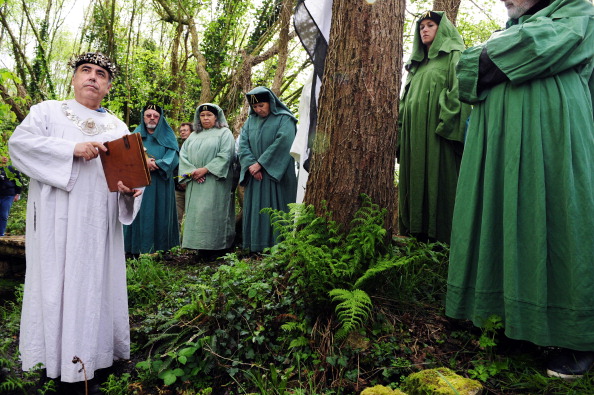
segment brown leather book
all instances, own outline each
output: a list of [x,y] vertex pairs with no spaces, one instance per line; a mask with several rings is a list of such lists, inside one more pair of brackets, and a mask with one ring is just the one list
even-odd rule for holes
[[137,133],[133,133],[122,137],[118,139],[104,143],[108,151],[104,152],[100,150],[100,156],[109,190],[112,192],[117,192],[117,185],[118,181],[122,181],[124,185],[130,188],[144,187],[150,184],[151,180],[150,172],[146,162],[146,156],[142,142],[141,134]]

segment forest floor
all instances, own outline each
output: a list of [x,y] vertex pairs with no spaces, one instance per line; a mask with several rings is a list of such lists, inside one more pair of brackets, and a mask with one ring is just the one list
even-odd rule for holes
[[[525,342],[511,340],[502,335],[496,327],[486,331],[477,328],[467,321],[455,320],[445,317],[442,304],[403,304],[392,301],[381,303],[381,313],[401,331],[395,335],[400,339],[405,338],[406,347],[394,347],[391,351],[392,366],[401,369],[404,374],[430,367],[449,367],[458,372],[465,371],[473,378],[480,380],[488,394],[566,394],[570,393],[581,394],[594,393],[590,378],[582,380],[577,384],[565,384],[558,381],[548,382],[544,375],[547,350]],[[128,393],[143,394],[196,394],[200,392],[183,392],[155,382],[145,383],[136,365],[147,359],[147,351],[142,343],[133,348],[130,360],[116,362],[108,371],[119,378],[129,375],[125,382]],[[198,261],[192,253],[181,253],[176,255],[165,255],[162,264],[171,269],[192,272],[199,270],[201,265],[213,267],[221,262]],[[376,375],[369,372],[362,372],[357,380],[332,382],[330,391],[319,394],[354,394],[372,384],[371,377]],[[131,308],[131,336],[133,341],[144,337],[137,334],[144,322],[140,312]],[[6,394],[39,393],[54,393],[43,389],[45,380],[38,380],[27,387],[26,392],[20,389]],[[371,352],[372,347],[367,339],[354,338],[349,341],[360,343],[352,346],[362,348],[362,353]],[[18,337],[14,335],[11,344],[3,351],[14,357],[17,352]],[[14,364],[10,373],[24,382],[31,379]],[[238,393],[223,387],[212,389],[212,394],[231,394]],[[484,343],[489,339],[494,342],[485,348]],[[0,375],[8,373],[5,366]],[[125,393],[112,390],[112,394]],[[0,363],[3,357],[0,347]]]

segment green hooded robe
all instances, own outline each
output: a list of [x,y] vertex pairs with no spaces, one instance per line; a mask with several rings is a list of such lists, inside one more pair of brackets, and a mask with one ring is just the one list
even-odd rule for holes
[[460,103],[458,95],[458,82],[455,71],[455,66],[464,48],[463,39],[443,12],[436,12],[442,16],[435,38],[427,54],[419,33],[418,20],[414,39],[412,55],[406,66],[408,74],[400,104],[399,127],[399,219],[400,233],[427,237],[449,243],[457,181],[463,146],[465,125],[470,112],[470,106]]
[[144,189],[142,203],[140,210],[132,224],[124,227],[125,252],[133,254],[152,253],[158,251],[166,251],[180,244],[179,239],[179,228],[174,189],[174,172],[179,162],[178,145],[175,135],[162,113],[153,135],[147,132],[143,116],[146,106],[142,111],[140,124],[132,133],[141,133],[144,147],[148,155],[155,158],[159,169],[151,172],[151,184]]
[[[558,0],[534,13],[529,12],[518,20],[510,20],[507,30],[497,33],[484,44],[464,51],[459,64],[460,97],[476,104],[470,120],[464,156],[461,166],[453,223],[446,312],[450,317],[470,319],[479,327],[493,314],[504,319],[506,336],[529,341],[542,346],[557,346],[577,350],[594,350],[594,125],[591,84],[594,61],[594,6],[585,0]],[[479,91],[479,60],[484,47],[489,58],[508,80]]]
[[[270,99],[270,113],[265,119],[258,116],[250,106],[250,115],[242,128],[239,140],[239,157],[241,166],[240,185],[245,186],[243,213],[243,247],[255,252],[260,252],[265,248],[273,246],[276,242],[276,236],[272,229],[268,215],[259,213],[261,209],[269,207],[278,210],[289,211],[288,204],[296,201],[297,182],[294,159],[290,156],[290,149],[296,134],[296,119],[289,110],[272,91],[264,87],[256,87],[247,95],[264,93],[268,92]],[[263,167],[263,178],[260,182],[256,180],[249,174],[248,167],[257,162]]]
[[[200,122],[198,109],[194,117],[195,129],[183,144],[180,153],[179,176],[182,183],[187,183],[186,194],[184,232],[182,242],[182,248],[206,250],[221,250],[231,247],[235,236],[235,225],[234,196],[232,192],[233,180],[232,160],[235,154],[235,143],[233,135],[228,126],[223,110],[216,105],[209,103],[204,103],[218,109],[217,122],[221,127],[214,127],[198,131]],[[204,182],[200,183],[182,176],[204,166],[209,170]]]

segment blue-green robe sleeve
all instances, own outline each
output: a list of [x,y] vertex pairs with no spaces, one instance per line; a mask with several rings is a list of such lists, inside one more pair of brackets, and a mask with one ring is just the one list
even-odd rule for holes
[[294,119],[285,115],[280,115],[281,118],[279,123],[274,142],[267,148],[257,160],[260,164],[273,179],[274,181],[279,182],[282,178],[289,164],[293,163],[293,159],[290,155],[290,149],[295,137],[296,129]]
[[159,176],[166,180],[172,177],[179,163],[179,156],[178,152],[174,149],[166,148],[165,155],[160,159],[156,159],[155,163],[159,168],[156,172]]
[[249,166],[250,166],[258,161],[252,152],[249,142],[249,128],[247,127],[249,119],[242,127],[239,139],[238,155],[240,160],[241,170],[240,179],[239,181],[240,185],[243,185]]

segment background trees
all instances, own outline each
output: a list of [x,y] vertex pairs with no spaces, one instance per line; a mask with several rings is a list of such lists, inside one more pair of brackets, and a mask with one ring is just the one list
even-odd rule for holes
[[0,50],[5,60],[1,66],[0,91],[4,106],[2,114],[15,122],[3,125],[2,132],[11,132],[15,123],[23,119],[31,105],[39,101],[71,95],[69,80],[70,73],[65,64],[70,56],[89,50],[100,50],[115,60],[121,72],[105,104],[132,126],[138,123],[138,111],[149,100],[163,104],[168,113],[168,118],[175,123],[192,119],[195,106],[201,102],[214,101],[224,107],[231,120],[241,125],[240,110],[244,102],[242,93],[257,84],[270,85],[291,104],[295,104],[299,95],[299,84],[292,84],[307,63],[291,30],[290,19],[294,2],[289,0],[229,0],[211,1],[179,0],[175,1],[155,0],[151,2],[107,0],[91,0],[83,9],[73,1],[62,0],[0,1]]
[[[200,101],[215,101],[224,108],[232,121],[241,125],[242,93],[259,84],[271,86],[291,107],[296,108],[308,61],[292,29],[290,19],[296,0],[154,0],[147,2],[136,0],[92,0],[85,2],[70,0],[0,0],[0,106],[1,132],[11,132],[15,122],[23,119],[31,105],[42,100],[67,97],[72,94],[69,81],[70,73],[64,65],[70,56],[88,50],[101,50],[115,59],[121,71],[106,104],[132,126],[138,121],[136,113],[148,99],[164,103],[170,118],[176,121],[187,121]],[[461,28],[469,32],[469,43],[478,41],[499,25],[491,22],[493,11],[480,0],[464,0],[459,19]],[[404,38],[405,46],[410,35],[408,27],[417,11],[438,6],[425,0],[408,4],[405,21]]]
[[[297,104],[309,62],[292,29],[291,16],[297,0],[128,0],[91,0],[83,4],[73,0],[0,0],[0,150],[17,123],[24,119],[31,105],[46,99],[63,99],[71,96],[70,71],[65,63],[71,56],[89,50],[99,50],[114,58],[121,72],[104,104],[133,128],[139,121],[139,111],[148,100],[163,105],[173,125],[192,120],[195,107],[201,102],[212,101],[224,108],[232,129],[237,133],[248,113],[242,94],[257,85],[268,85],[297,113]],[[395,5],[392,1],[363,1],[348,5],[336,0],[336,12],[345,16],[336,20],[334,58],[324,92],[326,102],[321,110],[320,127],[328,134],[333,127],[338,133],[325,149],[334,150],[335,159],[314,175],[318,188],[328,192],[317,193],[312,186],[308,201],[317,204],[334,196],[338,200],[329,207],[344,216],[341,222],[347,222],[356,207],[352,204],[359,192],[366,192],[384,207],[392,209],[393,181],[394,129],[399,92],[401,65],[412,37],[411,26],[419,11],[442,6],[438,1],[418,0],[404,8],[404,0]],[[464,0],[457,22],[468,45],[486,39],[499,25],[493,19],[487,0]],[[358,187],[347,190],[340,186],[338,178],[346,159],[358,158],[357,170],[341,181]],[[374,120],[352,117],[360,109],[374,112]],[[359,21],[347,19],[356,17],[377,18],[379,25],[372,24],[365,18]],[[323,158],[328,151],[319,151],[318,160]],[[455,9],[455,1],[444,5]],[[358,60],[347,54],[352,50]]]

